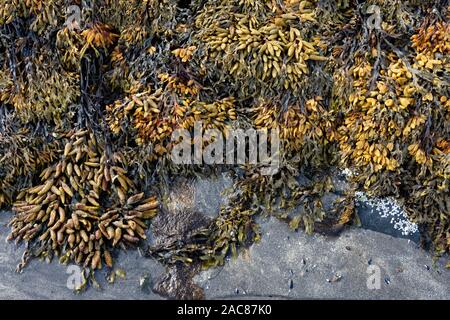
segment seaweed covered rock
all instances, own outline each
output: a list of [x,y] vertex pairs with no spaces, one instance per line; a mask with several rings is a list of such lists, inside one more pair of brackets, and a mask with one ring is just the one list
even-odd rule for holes
[[[334,0],[299,0],[277,1],[262,0],[158,1],[118,0],[78,1],[4,0],[0,9],[0,206],[12,205],[15,214],[10,223],[10,240],[26,241],[29,245],[20,268],[32,257],[60,257],[61,262],[75,262],[91,270],[112,265],[115,248],[136,247],[145,242],[147,226],[177,175],[192,177],[227,170],[234,179],[234,187],[228,203],[210,224],[185,241],[147,250],[149,254],[170,265],[194,263],[213,266],[224,263],[227,256],[260,239],[256,216],[263,214],[275,215],[293,228],[336,234],[346,225],[355,222],[355,191],[364,191],[376,197],[393,196],[401,202],[410,219],[422,226],[424,238],[429,237],[437,255],[450,252],[450,206],[449,199],[450,151],[450,9],[448,1]],[[175,164],[171,161],[171,153],[177,140],[172,138],[180,130],[192,134],[198,124],[204,129],[215,129],[226,138],[233,128],[277,131],[280,139],[279,166],[273,175],[264,175],[260,164],[242,164],[218,166]],[[335,190],[330,175],[338,169],[351,172],[351,188],[340,195],[331,208],[325,208],[321,197]]]
[[60,262],[73,261],[86,267],[90,266],[91,270],[101,269],[103,263],[112,268],[113,260],[109,250],[116,246],[133,246],[142,239],[146,239],[145,230],[148,226],[144,222],[157,214],[158,200],[154,197],[144,199],[144,193],[136,193],[133,182],[127,177],[120,154],[114,154],[108,162],[104,149],[92,134],[85,130],[62,134],[57,137],[65,145],[59,161],[43,170],[40,175],[41,184],[25,189],[17,197],[12,210],[17,213],[9,224],[13,227],[8,240],[33,242],[29,256],[42,256],[50,259],[55,255],[60,256]]

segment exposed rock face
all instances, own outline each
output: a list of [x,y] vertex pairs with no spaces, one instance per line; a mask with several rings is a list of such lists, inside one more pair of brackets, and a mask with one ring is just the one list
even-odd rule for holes
[[[238,258],[227,260],[224,267],[200,271],[197,265],[187,267],[176,263],[166,268],[154,259],[144,259],[135,251],[120,253],[116,264],[127,272],[126,280],[118,279],[115,285],[106,284],[104,271],[98,272],[97,279],[104,290],[100,291],[91,288],[79,296],[66,287],[68,277],[67,268],[54,262],[48,266],[37,261],[31,262],[26,272],[18,274],[13,271],[20,260],[21,250],[4,241],[7,233],[5,225],[11,214],[3,211],[0,215],[0,298],[9,299],[154,299],[167,298],[171,299],[258,298],[275,298],[282,299],[301,298],[390,299],[450,299],[450,274],[439,261],[434,268],[431,255],[411,241],[360,228],[350,227],[337,238],[316,234],[310,237],[302,232],[293,232],[286,224],[274,218],[258,218],[262,233],[261,241],[242,251]],[[227,199],[222,194],[231,184],[228,176],[193,181],[180,181],[173,185],[161,215],[152,222],[149,242],[151,246],[166,245],[178,241],[188,241],[192,231],[208,224],[211,218],[208,214],[217,213],[221,203]],[[380,269],[380,290],[371,290],[367,288],[368,270]],[[140,290],[139,284],[144,274],[148,277],[150,290]],[[378,226],[378,231],[391,234],[392,225],[386,224]],[[361,216],[367,215],[369,220],[373,209],[369,206]]]
[[[354,228],[344,231],[339,238],[332,238],[316,234],[310,237],[302,232],[294,233],[284,224],[273,218],[260,221],[263,234],[261,242],[253,245],[236,259],[230,259],[223,268],[210,270],[200,273],[195,279],[200,286],[204,287],[206,299],[220,298],[235,299],[250,299],[271,297],[277,299],[309,299],[313,298],[346,299],[450,299],[450,272],[440,262],[433,268],[431,256],[413,242],[393,237],[369,230]],[[367,284],[374,270],[379,270],[379,289],[370,289]]]
[[[161,295],[170,298],[190,298],[194,296],[187,290],[194,290],[195,297],[216,298],[268,298],[285,299],[300,298],[387,299],[450,299],[450,273],[439,263],[433,268],[431,255],[412,242],[368,230],[353,228],[347,230],[338,238],[331,238],[319,235],[308,236],[301,232],[293,232],[284,224],[272,218],[261,222],[263,234],[261,242],[254,245],[244,252],[235,260],[228,261],[224,267],[212,269],[198,274],[193,282],[185,277],[194,275],[178,267],[171,268],[168,272],[164,272],[164,267],[153,259],[143,259],[134,251],[119,254],[116,263],[127,271],[126,280],[118,280],[115,285],[106,284],[102,270],[97,277],[104,290],[99,291],[91,288],[82,294],[76,295],[66,287],[68,275],[65,267],[54,262],[48,265],[36,261],[31,263],[26,272],[19,274],[14,272],[22,251],[5,242],[5,223],[8,218],[9,213],[3,211],[0,218],[0,298],[5,299],[161,299]],[[381,271],[381,290],[369,290],[367,286],[369,261],[373,265],[379,266]],[[139,287],[139,280],[143,273],[148,273],[152,288],[156,293],[142,291]],[[339,281],[329,282],[335,275],[341,276]],[[180,279],[188,283],[180,286]]]
[[[207,228],[214,217],[218,214],[220,206],[226,199],[222,194],[227,186],[231,185],[231,179],[225,175],[209,179],[190,180],[182,178],[176,180],[167,195],[160,214],[154,220],[151,227],[151,235],[150,248],[155,251],[166,248],[173,248],[173,252],[164,252],[164,255],[159,254],[159,258],[164,260],[168,255],[175,254],[179,243],[183,244],[193,242],[192,238],[203,228]],[[185,265],[180,262],[167,267],[167,272],[158,279],[153,289],[157,293],[172,299],[199,299],[204,298],[203,289],[197,286],[192,280],[193,276],[199,272],[199,264]]]

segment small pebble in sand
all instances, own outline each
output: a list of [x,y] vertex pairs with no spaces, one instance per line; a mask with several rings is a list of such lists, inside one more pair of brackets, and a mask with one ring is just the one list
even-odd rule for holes
[[330,283],[334,283],[339,281],[343,278],[342,277],[341,275],[336,273],[336,275],[335,273],[331,279],[326,279],[326,281]]

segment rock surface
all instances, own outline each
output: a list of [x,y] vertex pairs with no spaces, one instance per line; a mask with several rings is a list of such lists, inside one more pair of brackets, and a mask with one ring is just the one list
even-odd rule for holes
[[[450,299],[450,271],[443,268],[440,262],[433,268],[430,254],[418,248],[414,242],[393,237],[369,230],[353,228],[346,231],[338,238],[330,238],[319,235],[308,236],[301,232],[292,232],[285,224],[271,218],[261,221],[263,236],[260,243],[255,244],[244,252],[235,260],[231,260],[223,267],[205,271],[194,278],[197,284],[203,287],[206,299],[229,298],[268,298],[301,299],[318,298],[369,299]],[[22,274],[15,273],[15,267],[20,261],[23,248],[16,249],[14,245],[5,242],[7,231],[5,224],[10,213],[2,212],[0,218],[0,299],[161,299],[158,294],[139,288],[140,278],[147,273],[152,282],[164,273],[164,267],[154,260],[141,258],[136,250],[118,254],[117,265],[126,270],[127,276],[125,280],[117,279],[115,284],[109,286],[104,278],[105,272],[101,271],[96,280],[104,287],[102,291],[91,288],[81,294],[74,294],[67,286],[67,267],[60,265],[55,261],[49,265],[36,260],[32,261]],[[380,290],[368,290],[367,285],[369,262],[380,268]]]
[[[431,254],[417,247],[415,234],[403,238],[386,219],[378,216],[372,207],[362,206],[359,210],[363,228],[350,227],[338,237],[328,237],[316,234],[311,236],[290,230],[287,225],[273,218],[260,218],[262,237],[260,242],[241,252],[237,259],[230,259],[224,267],[207,270],[195,276],[193,285],[204,288],[202,295],[207,299],[225,298],[230,299],[259,298],[294,299],[328,298],[351,299],[450,299],[450,270],[444,268],[443,263],[439,261],[434,267]],[[0,299],[161,299],[162,297],[151,290],[156,288],[169,298],[165,286],[173,282],[174,269],[167,269],[156,260],[140,257],[138,251],[120,252],[116,260],[116,267],[126,270],[126,279],[117,279],[112,286],[105,280],[106,271],[100,271],[96,277],[103,290],[91,288],[81,294],[75,294],[67,285],[70,274],[67,266],[59,265],[55,259],[50,265],[34,259],[21,274],[14,272],[24,249],[4,241],[9,231],[6,225],[11,216],[11,212],[0,212]],[[205,219],[213,218],[226,199],[221,193],[232,187],[231,179],[225,176],[182,183],[170,195],[166,205],[168,210],[178,212],[193,209]],[[183,219],[172,225],[162,214],[151,228],[149,243],[155,244],[170,240],[170,233],[157,235],[157,228],[163,229],[167,226],[178,235],[188,231]],[[379,289],[370,290],[367,285],[369,279],[369,284],[376,285],[379,279]],[[145,277],[148,283],[143,290],[139,284]],[[368,272],[375,272],[371,278]],[[377,231],[371,230],[373,225]],[[386,220],[381,224],[380,219]]]
[[105,278],[106,272],[100,271],[96,278],[103,290],[98,290],[92,287],[81,294],[77,294],[67,287],[68,280],[71,274],[68,266],[60,265],[56,259],[50,264],[37,260],[32,260],[21,274],[15,272],[16,266],[20,262],[24,247],[17,248],[14,243],[7,243],[5,239],[9,231],[5,226],[12,213],[0,212],[0,299],[81,299],[85,300],[96,299],[161,299],[159,295],[143,291],[139,285],[140,278],[148,274],[152,279],[164,272],[164,267],[152,259],[147,259],[140,257],[137,251],[120,252],[116,263],[117,267],[126,271],[126,279],[117,278],[114,284],[108,284]]
[[[261,222],[262,237],[261,242],[253,245],[235,260],[231,259],[222,269],[209,270],[196,277],[197,283],[205,288],[206,299],[225,298],[247,298],[269,297],[289,299],[441,299],[450,299],[450,272],[439,262],[432,268],[432,257],[413,242],[369,230],[351,228],[345,231],[337,238],[331,238],[319,235],[308,236],[302,232],[294,233],[284,224],[271,218]],[[369,278],[378,267],[380,272],[380,289],[370,290],[367,285]]]

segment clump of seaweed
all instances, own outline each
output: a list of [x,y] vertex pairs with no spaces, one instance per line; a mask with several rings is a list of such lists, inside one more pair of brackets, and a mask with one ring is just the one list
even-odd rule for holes
[[435,249],[441,253],[448,252],[448,218],[449,214],[447,202],[448,190],[445,171],[448,166],[448,141],[449,137],[448,116],[448,56],[449,44],[447,34],[448,22],[432,22],[428,19],[411,37],[410,50],[407,54],[399,50],[386,39],[389,49],[376,59],[372,58],[372,54],[357,57],[353,66],[349,71],[353,80],[342,125],[338,129],[337,140],[339,144],[341,164],[357,172],[353,178],[367,193],[377,196],[393,195],[404,199],[405,208],[413,222],[426,226],[434,239]]
[[298,92],[310,72],[308,61],[323,61],[327,59],[319,54],[320,42],[312,37],[310,24],[318,23],[315,19],[315,3],[304,1],[283,1],[279,3],[251,1],[212,1],[205,5],[195,19],[195,26],[197,30],[194,35],[194,44],[198,46],[200,68],[206,76],[206,70],[213,68],[225,81],[229,78],[229,82],[239,86],[245,95],[258,94],[264,89],[276,91],[282,89],[290,89],[294,93]]
[[0,11],[0,25],[9,24],[19,18],[31,18],[30,30],[40,35],[57,28],[59,24],[63,23],[64,13],[64,0],[31,0],[27,1],[17,0],[5,0]]
[[[65,71],[53,58],[49,51],[49,47],[41,47],[39,51],[30,54],[29,44],[20,37],[10,46],[17,46],[18,54],[23,55],[23,63],[18,64],[12,56],[10,58],[12,73],[5,73],[1,84],[2,89],[1,102],[14,107],[16,111],[16,116],[25,124],[29,122],[34,122],[38,120],[44,120],[51,124],[54,123],[59,124],[63,123],[61,118],[70,116],[71,112],[70,107],[78,101],[80,94],[78,88],[80,84],[78,74],[73,72]],[[66,93],[62,96],[60,92]]]
[[320,167],[328,162],[331,163],[330,151],[332,146],[331,143],[335,138],[335,130],[334,122],[335,116],[333,111],[328,111],[323,104],[323,98],[319,96],[314,98],[307,100],[303,106],[299,104],[288,106],[283,112],[282,108],[272,106],[268,106],[263,103],[249,111],[253,115],[254,127],[258,129],[278,130],[280,139],[282,144],[282,155],[291,161],[295,157],[299,163],[304,166]]
[[57,146],[51,143],[46,143],[45,139],[30,134],[30,130],[26,128],[21,128],[14,132],[0,130],[0,148],[3,152],[0,162],[0,208],[11,203],[18,194],[19,190],[24,188],[32,183],[33,173],[54,160],[56,156]]
[[212,102],[201,101],[200,94],[202,88],[199,83],[190,78],[189,80],[163,73],[159,75],[159,83],[156,89],[135,89],[136,93],[130,92],[129,96],[115,102],[107,107],[107,121],[113,134],[130,134],[129,130],[130,126],[134,129],[135,142],[139,145],[150,145],[153,151],[147,156],[150,162],[170,153],[173,145],[172,134],[177,130],[183,129],[191,132],[194,128],[196,122],[201,122],[203,127],[207,129],[217,129],[224,133],[228,126],[227,122],[237,119],[233,97],[228,97]]
[[[137,193],[134,184],[127,176],[120,154],[107,155],[104,149],[89,130],[80,130],[67,133],[57,134],[57,138],[64,144],[64,149],[61,160],[43,170],[40,175],[41,184],[23,190],[14,203],[12,210],[16,213],[9,225],[13,228],[8,238],[17,242],[25,241],[32,244],[29,257],[36,256],[51,260],[54,255],[59,256],[62,263],[73,261],[93,270],[102,268],[103,262],[110,268],[113,263],[111,249],[119,246],[123,248],[134,246],[142,239],[146,239],[145,230],[147,228],[146,221],[156,215],[159,201],[154,197],[145,198],[144,193]],[[22,261],[19,270],[25,266],[26,261]]]

